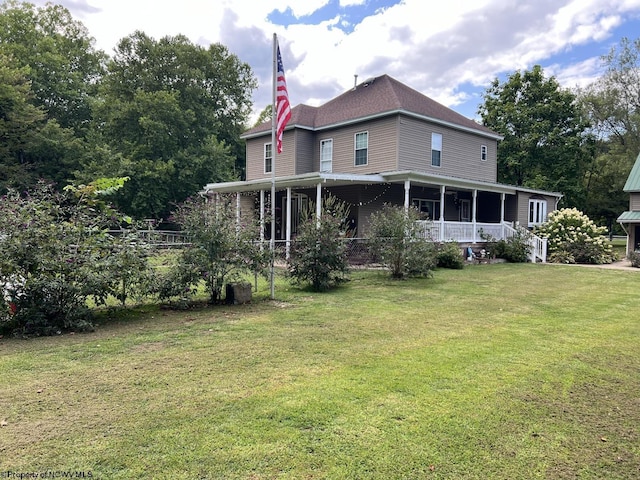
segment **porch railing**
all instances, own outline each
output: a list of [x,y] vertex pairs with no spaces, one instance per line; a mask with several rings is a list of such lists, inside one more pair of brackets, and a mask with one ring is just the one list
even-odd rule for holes
[[[500,240],[505,240],[517,234],[518,230],[510,222],[494,223],[468,222],[462,222],[418,221],[423,237],[436,241],[455,241],[461,243],[474,243],[483,241],[483,237],[490,237]],[[530,246],[530,260],[535,263],[536,261],[546,262],[547,252],[547,239],[539,237],[526,230],[527,240]]]

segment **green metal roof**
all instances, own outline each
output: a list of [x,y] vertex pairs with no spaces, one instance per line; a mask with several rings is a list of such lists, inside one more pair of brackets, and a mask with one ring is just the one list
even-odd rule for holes
[[626,182],[623,190],[626,192],[640,192],[640,156],[639,154]]
[[640,223],[640,211],[625,211],[618,217],[617,222],[620,223]]

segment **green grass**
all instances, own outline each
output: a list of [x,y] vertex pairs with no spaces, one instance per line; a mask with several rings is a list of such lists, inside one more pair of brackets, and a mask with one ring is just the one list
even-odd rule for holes
[[277,301],[269,301],[269,286],[262,280],[253,305],[172,311],[147,306],[128,313],[109,312],[95,333],[26,340],[0,339],[0,472],[85,471],[100,479],[162,478],[183,479],[243,478],[389,479],[393,478],[464,479],[576,478],[631,479],[640,476],[640,366],[639,273],[565,266],[495,264],[468,267],[461,271],[438,270],[430,280],[391,281],[378,272],[355,271],[349,284],[325,295],[301,291],[280,280],[276,288]]

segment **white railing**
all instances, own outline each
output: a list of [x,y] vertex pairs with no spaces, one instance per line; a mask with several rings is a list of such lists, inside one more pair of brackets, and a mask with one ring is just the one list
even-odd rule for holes
[[[417,221],[423,237],[436,241],[454,241],[462,243],[474,243],[483,241],[483,237],[489,237],[499,240],[505,240],[517,234],[518,230],[512,226],[510,222],[495,223],[465,222]],[[546,262],[547,250],[547,239],[538,237],[530,232],[526,231],[528,242],[530,246],[530,260],[535,263],[537,261]]]
[[497,239],[505,239],[505,234],[503,224],[497,223],[465,222],[455,222],[447,221],[443,222],[437,221],[417,221],[418,224],[421,229],[423,237],[431,239],[435,241],[452,241],[474,243],[482,240],[481,235],[489,235]]
[[[547,239],[539,237],[527,230],[524,230],[530,249],[529,258],[532,263],[536,263],[538,260],[546,264],[547,250]],[[505,239],[513,236],[518,233],[518,228],[522,229],[522,227],[513,228],[510,224],[506,223],[504,224],[505,232]]]

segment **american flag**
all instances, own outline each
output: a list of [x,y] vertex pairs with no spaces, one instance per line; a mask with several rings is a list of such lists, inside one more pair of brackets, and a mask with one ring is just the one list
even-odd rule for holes
[[288,96],[285,75],[280,52],[279,45],[277,45],[277,60],[276,89],[276,96],[277,128],[276,132],[277,136],[277,152],[282,153],[282,138],[285,127],[291,117],[291,111]]

